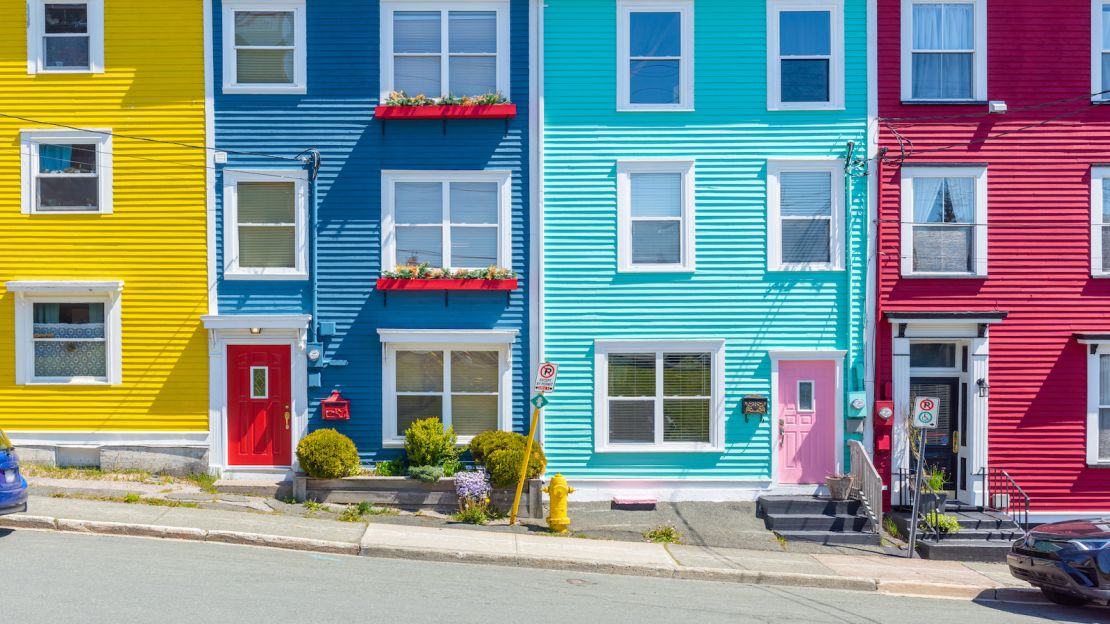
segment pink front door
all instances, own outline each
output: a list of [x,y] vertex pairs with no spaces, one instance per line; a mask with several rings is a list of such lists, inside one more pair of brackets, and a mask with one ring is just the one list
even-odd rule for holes
[[291,385],[290,381],[291,359],[291,348],[287,345],[228,345],[228,423],[228,464],[235,466],[287,466],[291,464]]
[[785,484],[823,484],[826,476],[836,471],[836,446],[839,442],[835,439],[836,397],[836,367],[833,361],[779,361],[776,414],[779,428],[778,451],[778,482]]

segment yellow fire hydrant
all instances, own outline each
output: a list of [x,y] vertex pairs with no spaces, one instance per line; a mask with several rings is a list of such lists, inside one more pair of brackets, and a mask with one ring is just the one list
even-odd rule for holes
[[550,500],[550,512],[546,520],[550,529],[559,533],[566,532],[570,525],[570,520],[567,514],[568,505],[567,500],[569,494],[575,492],[574,488],[568,486],[566,479],[561,474],[557,474],[552,477],[549,485],[544,487],[543,491],[549,494]]

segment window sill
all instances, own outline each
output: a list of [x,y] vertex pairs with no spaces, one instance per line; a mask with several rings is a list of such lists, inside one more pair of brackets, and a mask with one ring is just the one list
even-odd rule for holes
[[33,380],[19,385],[30,386],[80,386],[84,387],[91,386],[104,386],[106,387],[119,384],[114,384],[106,379],[57,379],[37,380]]
[[968,274],[931,273],[912,273],[910,274],[901,274],[900,278],[907,279],[942,279],[949,280],[953,279],[976,280],[984,280],[988,279],[988,275]]
[[617,272],[621,274],[668,274],[681,273],[694,274],[697,270],[693,267],[689,267],[680,265],[672,266],[638,266],[634,265],[630,266],[619,267]]
[[224,85],[222,92],[225,94],[307,94],[307,86],[256,86]]
[[27,214],[38,217],[54,215],[67,216],[78,215],[95,216],[112,214],[111,208],[106,210],[98,210],[94,211],[88,210],[68,210],[46,211],[37,211],[33,210],[26,213]]
[[619,112],[696,112],[693,106],[684,106],[680,107],[672,106],[642,106],[644,107],[620,105],[615,109]]
[[808,104],[797,105],[777,104],[769,104],[767,108],[768,112],[795,112],[818,111],[845,111],[846,107],[841,104],[826,104],[816,103]]
[[40,69],[35,71],[30,71],[28,75],[76,75],[83,74],[94,75],[104,73],[103,70],[93,69]]
[[634,453],[638,454],[669,453],[680,453],[684,454],[693,453],[714,453],[719,454],[724,452],[723,447],[719,447],[708,445],[669,445],[665,446],[645,445],[626,445],[616,446],[611,445],[595,447],[595,452],[607,454],[611,453],[616,454],[623,454]]
[[818,272],[827,272],[836,273],[845,271],[845,267],[831,264],[785,264],[777,266],[769,266],[767,271],[773,273],[795,273]]
[[515,104],[507,103],[505,104],[477,105],[408,106],[397,106],[383,105],[375,107],[375,118],[380,119],[407,120],[434,119],[507,119],[517,117],[517,108]]
[[1092,463],[1088,462],[1087,465],[1088,468],[1099,469],[1110,469],[1110,461],[1106,461],[1104,462],[1098,462]]
[[[383,440],[382,447],[391,449],[395,448],[402,449],[405,447],[405,438],[402,437]],[[457,436],[456,447],[461,449],[465,449],[473,439],[476,436]],[[506,431],[503,429],[498,429],[498,431]],[[399,478],[407,478],[403,476]]]
[[983,100],[929,100],[903,99],[901,102],[902,105],[947,105],[970,106],[987,106],[989,101]]
[[375,290],[440,291],[515,291],[518,287],[518,278],[496,280],[486,279],[423,279],[401,278],[381,278],[376,281]]
[[307,273],[259,273],[225,272],[223,276],[224,280],[233,281],[263,280],[274,281],[307,281],[308,277]]

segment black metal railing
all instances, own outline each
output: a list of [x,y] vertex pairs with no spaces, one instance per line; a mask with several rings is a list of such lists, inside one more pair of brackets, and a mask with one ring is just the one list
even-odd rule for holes
[[945,512],[939,495],[946,493],[936,491],[923,479],[917,479],[917,473],[913,470],[898,470],[895,474],[899,483],[899,507],[906,511],[913,513],[913,498],[916,491],[920,491],[922,495],[916,518],[911,520],[917,523],[919,530],[923,530],[933,536],[939,542],[941,534],[936,522],[937,516]]
[[1029,521],[1030,498],[1024,491],[1004,469],[998,468],[986,468],[980,471],[980,475],[984,476],[983,491],[983,508],[1008,515],[1023,531],[1028,529]]

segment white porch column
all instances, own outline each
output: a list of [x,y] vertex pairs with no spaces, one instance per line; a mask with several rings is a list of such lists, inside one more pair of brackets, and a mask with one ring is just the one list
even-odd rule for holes
[[969,384],[969,423],[971,444],[968,470],[969,490],[973,495],[973,501],[978,503],[983,500],[984,484],[984,476],[980,473],[988,466],[988,414],[989,398],[979,396],[977,381],[981,379],[989,384],[989,340],[984,330],[984,335],[970,340]]
[[894,405],[891,458],[891,501],[896,504],[899,499],[900,481],[897,472],[909,469],[909,443],[907,432],[910,407],[910,339],[899,336],[899,327],[896,323],[893,327],[892,362],[892,389]]

